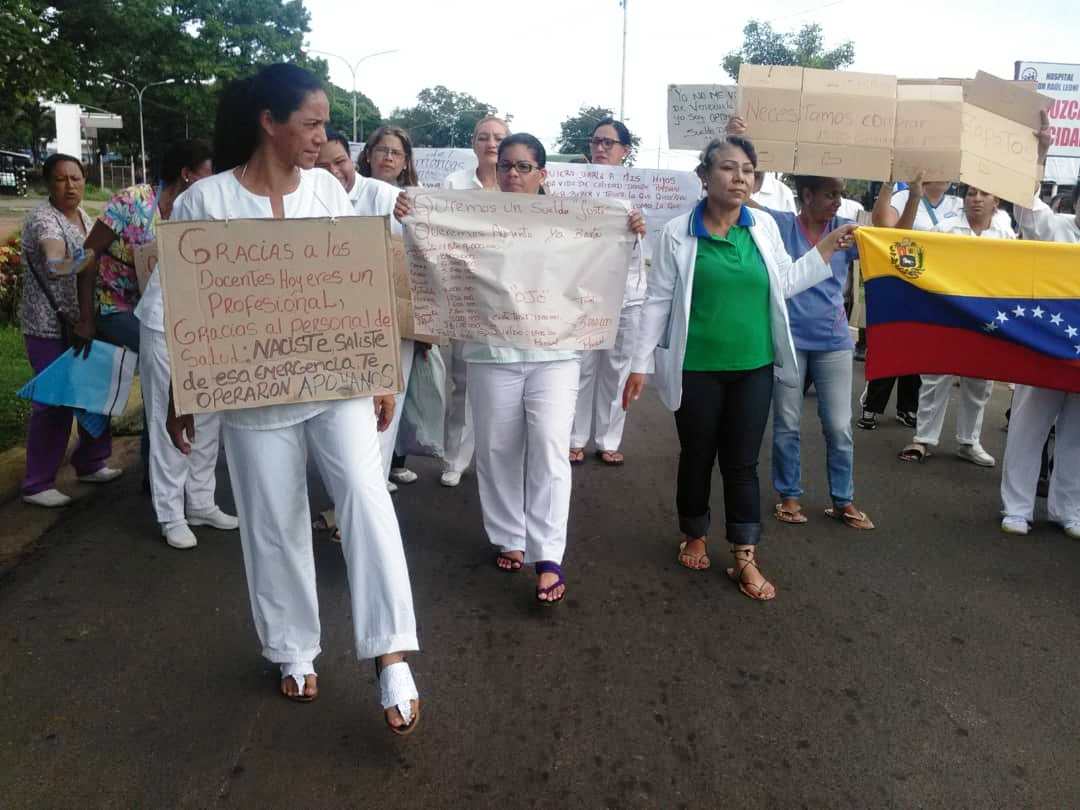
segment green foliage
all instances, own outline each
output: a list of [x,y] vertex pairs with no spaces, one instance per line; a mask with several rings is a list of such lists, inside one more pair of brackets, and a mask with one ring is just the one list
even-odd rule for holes
[[[561,124],[561,131],[559,139],[556,144],[556,150],[563,154],[578,154],[583,155],[588,159],[590,154],[589,143],[593,130],[599,121],[609,117],[613,117],[613,111],[607,108],[596,106],[582,106],[576,114],[564,120]],[[639,137],[631,134],[632,148],[626,162],[627,165],[632,165],[640,141]]]
[[740,65],[744,61],[753,64],[780,65],[790,65],[833,70],[848,67],[854,62],[854,44],[847,40],[831,50],[825,50],[821,26],[816,24],[806,24],[797,32],[782,33],[774,30],[769,23],[752,20],[743,28],[744,40],[741,49],[729,53],[723,58],[722,66],[733,79],[737,79]]
[[371,99],[361,92],[357,91],[357,130],[355,139],[353,137],[352,91],[327,82],[327,91],[331,104],[331,112],[330,127],[345,135],[349,140],[362,140],[376,129],[382,121],[380,111]]
[[[470,94],[451,91],[443,85],[421,90],[415,106],[395,109],[390,116],[390,123],[408,130],[415,146],[444,147],[467,147],[471,144],[472,132],[477,122],[486,115],[496,115],[497,107],[480,101]],[[512,116],[505,115],[506,120],[510,120]]]
[[22,336],[18,327],[11,325],[0,325],[0,451],[5,450],[25,440],[26,423],[30,412],[30,402],[16,396],[15,392],[31,378],[32,371],[28,361]]

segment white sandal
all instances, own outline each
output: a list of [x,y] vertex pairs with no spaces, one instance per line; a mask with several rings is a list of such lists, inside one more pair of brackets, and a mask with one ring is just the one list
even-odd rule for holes
[[[417,689],[407,662],[401,661],[380,669],[376,658],[376,669],[378,677],[380,700],[388,727],[396,734],[403,736],[411,734],[417,727],[420,715],[420,703]],[[389,718],[384,712],[395,706],[404,721],[404,725],[396,727],[391,724]],[[416,702],[415,714],[413,710],[413,701]]]
[[[281,691],[282,695],[295,702],[308,703],[316,699],[318,695],[318,689],[316,683],[315,693],[311,695],[305,694],[306,686],[306,679],[308,675],[318,676],[311,661],[284,663],[280,665],[282,682]],[[286,692],[284,686],[284,680],[292,678],[297,687],[297,694],[293,695]]]

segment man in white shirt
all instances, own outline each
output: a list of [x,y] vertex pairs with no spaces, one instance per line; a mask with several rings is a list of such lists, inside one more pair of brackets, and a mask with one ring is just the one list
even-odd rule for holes
[[[898,456],[905,461],[922,461],[929,453],[928,447],[936,447],[939,441],[954,379],[959,379],[960,397],[956,436],[958,444],[956,455],[979,466],[992,467],[997,462],[981,445],[981,431],[985,406],[992,393],[993,381],[949,375],[933,375],[923,374],[914,440]],[[996,216],[998,198],[973,187],[967,187],[964,192],[962,213],[944,220],[931,228],[933,232],[988,238],[1016,239],[1015,233]],[[923,196],[919,181],[912,183],[912,191],[919,199],[917,203],[909,198],[896,226],[902,229],[910,229],[915,215],[916,206],[922,206]]]
[[755,186],[751,199],[764,208],[786,212],[797,213],[797,208],[793,191],[782,181],[777,173],[755,172]]

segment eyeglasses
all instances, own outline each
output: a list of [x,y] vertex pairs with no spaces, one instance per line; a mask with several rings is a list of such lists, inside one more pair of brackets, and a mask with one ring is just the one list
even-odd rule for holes
[[602,148],[606,150],[610,150],[617,144],[622,145],[621,141],[608,138],[599,138],[593,137],[589,142],[592,147],[597,148]]
[[404,151],[386,146],[377,146],[371,149],[373,154],[384,157],[392,157],[396,159],[402,158],[406,155]]
[[512,169],[516,170],[519,175],[529,175],[532,171],[540,169],[538,165],[525,161],[518,161],[514,162],[508,161],[501,161],[496,164],[497,171],[506,174]]

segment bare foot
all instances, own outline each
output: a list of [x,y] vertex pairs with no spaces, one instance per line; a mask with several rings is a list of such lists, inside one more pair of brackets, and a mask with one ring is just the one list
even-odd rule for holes
[[584,448],[570,448],[569,453],[569,461],[573,464],[579,464],[584,462],[585,457]]
[[524,551],[503,551],[498,554],[496,558],[496,564],[501,570],[508,571],[516,571],[522,569],[524,562]]
[[[307,699],[313,700],[318,696],[317,675],[313,673],[308,673],[305,678],[303,697]],[[296,682],[294,678],[290,676],[286,676],[281,679],[281,692],[287,697],[295,699],[299,697],[300,693]]]
[[[541,601],[558,601],[564,594],[566,588],[565,582],[552,590],[543,594],[538,594],[537,598]],[[537,582],[538,589],[542,589],[550,587],[559,581],[559,575],[551,572],[546,572],[539,575]]]
[[681,544],[678,562],[685,567],[692,570],[705,570],[710,567],[711,562],[707,554],[707,542],[705,537],[698,538],[688,538]]

